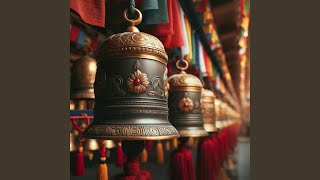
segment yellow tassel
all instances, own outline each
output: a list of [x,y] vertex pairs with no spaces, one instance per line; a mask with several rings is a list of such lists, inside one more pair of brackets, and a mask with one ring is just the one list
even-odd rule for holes
[[158,165],[159,164],[163,164],[164,162],[164,158],[163,149],[161,141],[158,141],[156,146],[157,160]]
[[[99,164],[97,171],[97,180],[108,180],[108,170],[107,165],[106,163],[103,163]],[[107,159],[102,157],[101,160],[101,161],[105,161]]]
[[165,147],[166,151],[170,151],[170,141],[166,141]]
[[178,148],[178,142],[177,138],[174,138],[173,141],[173,148],[176,149]]
[[140,161],[141,159],[141,163],[146,163],[148,159],[148,153],[146,149],[147,148],[144,148],[141,154]]

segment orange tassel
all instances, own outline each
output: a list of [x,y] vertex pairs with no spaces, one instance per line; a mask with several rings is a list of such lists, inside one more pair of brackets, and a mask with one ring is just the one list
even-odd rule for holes
[[164,158],[163,147],[161,141],[158,141],[156,147],[157,159],[157,163],[159,164],[163,164],[164,162]]
[[178,148],[178,142],[177,138],[174,138],[173,141],[173,148],[176,149]]
[[146,149],[147,148],[144,148],[141,154],[140,161],[141,159],[141,163],[146,163],[148,159],[148,153]]
[[97,180],[108,180],[108,170],[106,162],[106,158],[105,157],[101,157],[101,161],[98,167],[97,171],[98,177],[97,175]]

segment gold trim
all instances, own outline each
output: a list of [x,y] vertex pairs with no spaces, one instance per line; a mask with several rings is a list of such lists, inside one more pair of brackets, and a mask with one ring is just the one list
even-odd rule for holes
[[181,91],[196,92],[201,92],[201,88],[199,87],[185,86],[174,86],[170,85],[170,91]]

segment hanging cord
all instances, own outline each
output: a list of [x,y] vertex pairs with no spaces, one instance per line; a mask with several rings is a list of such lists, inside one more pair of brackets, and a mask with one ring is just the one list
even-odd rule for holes
[[129,2],[128,15],[130,16],[127,16],[133,19],[137,18],[136,17],[135,6],[135,0],[130,0]]

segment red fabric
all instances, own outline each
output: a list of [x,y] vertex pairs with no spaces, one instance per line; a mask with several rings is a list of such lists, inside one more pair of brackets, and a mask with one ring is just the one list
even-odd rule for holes
[[80,31],[80,29],[76,26],[72,25],[70,32],[70,41],[73,42],[77,42],[77,38],[78,38]]
[[77,176],[83,176],[85,171],[84,158],[83,152],[78,152],[76,156],[75,164],[74,175]]
[[153,151],[152,150],[152,141],[151,140],[147,140],[146,143],[146,150],[149,152]]
[[195,6],[195,10],[197,13],[201,13],[205,11],[205,9],[208,5],[208,4],[207,0],[198,0],[198,3],[196,7]]
[[99,43],[97,38],[96,38],[92,41],[91,46],[92,50],[95,52],[98,46],[98,42]]
[[77,12],[83,20],[85,22],[92,25],[101,27],[105,27],[105,17],[106,13],[105,6],[105,0],[70,0],[70,8]]
[[172,153],[170,164],[170,172],[171,180],[195,180],[194,169],[192,155],[191,151],[188,149],[187,148],[185,144],[179,144],[179,146],[177,150]]
[[167,3],[168,9],[169,23],[152,25],[146,27],[146,32],[155,36],[159,38],[162,42],[165,48],[173,48],[180,47],[184,45],[182,30],[181,28],[178,4],[178,1],[174,0],[168,0]]
[[122,148],[123,147],[118,145],[117,148],[117,155],[116,153],[117,157],[117,160],[116,165],[121,167],[122,166],[124,165],[124,154]]

